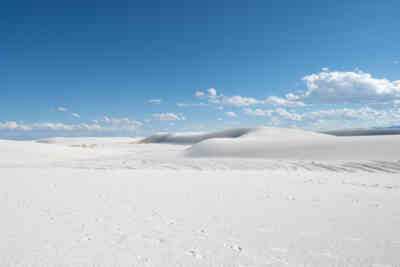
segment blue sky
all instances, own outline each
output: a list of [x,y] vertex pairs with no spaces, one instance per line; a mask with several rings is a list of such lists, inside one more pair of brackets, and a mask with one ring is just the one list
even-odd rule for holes
[[145,135],[160,131],[200,131],[232,127],[265,125],[283,127],[295,127],[315,130],[400,125],[400,41],[398,12],[400,8],[400,1],[257,1],[187,1],[17,1],[0,2],[0,138],[36,138],[44,136],[117,135]]

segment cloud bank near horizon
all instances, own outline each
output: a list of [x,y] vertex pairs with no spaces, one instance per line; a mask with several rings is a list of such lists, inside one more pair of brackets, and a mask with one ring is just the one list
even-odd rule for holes
[[[196,108],[197,112],[203,112],[203,107],[213,107],[215,117],[206,117],[205,120],[222,121],[221,117],[229,117],[229,121],[236,121],[246,126],[250,117],[255,119],[259,125],[305,128],[318,130],[323,129],[333,129],[366,126],[387,126],[400,124],[400,80],[393,81],[383,78],[378,78],[369,73],[360,70],[348,71],[331,71],[325,66],[321,72],[304,76],[300,79],[304,85],[304,91],[290,91],[283,96],[268,95],[264,98],[259,98],[243,95],[226,95],[213,88],[195,91],[194,96],[195,101],[178,102],[173,106],[187,109]],[[145,124],[152,125],[157,121],[166,123],[170,126],[174,126],[173,121],[190,121],[191,125],[202,121],[193,122],[190,116],[165,110],[166,103],[159,98],[149,99],[148,104],[155,105],[159,112],[151,114],[142,114],[140,120],[111,118],[106,116],[102,119],[76,123],[50,122],[25,123],[21,121],[13,120],[0,122],[0,133],[31,132],[49,133],[55,135],[65,133],[78,132],[84,134],[107,134],[120,132],[133,133]],[[72,111],[61,104],[55,109],[61,113],[67,113],[77,121],[82,121],[81,114]]]

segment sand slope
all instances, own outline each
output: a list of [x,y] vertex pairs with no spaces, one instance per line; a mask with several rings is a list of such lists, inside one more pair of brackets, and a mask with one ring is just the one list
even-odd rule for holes
[[388,136],[368,136],[346,137],[338,137],[322,134],[299,131],[301,130],[265,128],[247,134],[238,138],[210,139],[206,140],[194,145],[186,150],[185,155],[192,157],[240,157],[238,158],[255,157],[273,159],[304,160],[399,160],[400,136],[396,135]]

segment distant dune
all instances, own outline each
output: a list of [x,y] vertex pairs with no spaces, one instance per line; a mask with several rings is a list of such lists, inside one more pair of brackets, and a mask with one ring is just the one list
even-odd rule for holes
[[294,129],[290,129],[267,127],[261,127],[259,128],[240,128],[208,133],[181,133],[177,134],[163,133],[151,136],[139,142],[143,143],[186,144],[191,146],[185,150],[184,155],[188,157],[224,157],[247,158],[284,159],[291,160],[396,160],[400,158],[398,152],[395,148],[400,146],[400,136],[357,136],[337,137],[330,134],[312,132]]
[[150,136],[140,141],[140,143],[159,143],[180,144],[192,144],[200,142],[207,139],[216,138],[236,138],[242,136],[251,132],[255,130],[254,128],[237,128],[231,129],[226,130],[207,133],[165,133],[161,133]]

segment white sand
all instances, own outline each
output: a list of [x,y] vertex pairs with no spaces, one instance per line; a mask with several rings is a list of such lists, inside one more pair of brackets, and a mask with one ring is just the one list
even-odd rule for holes
[[186,151],[186,156],[199,157],[225,157],[254,158],[254,157],[271,159],[318,160],[399,160],[399,151],[395,148],[400,148],[400,135],[382,136],[339,137],[322,134],[313,133],[290,129],[261,128],[237,138],[209,139],[194,145]]
[[39,142],[15,141],[0,141],[0,266],[375,266],[397,266],[400,262],[400,174],[399,136],[361,137],[347,139],[282,129],[250,131],[240,137],[205,140],[192,146],[168,144],[138,144],[137,140],[129,138],[58,138]]

